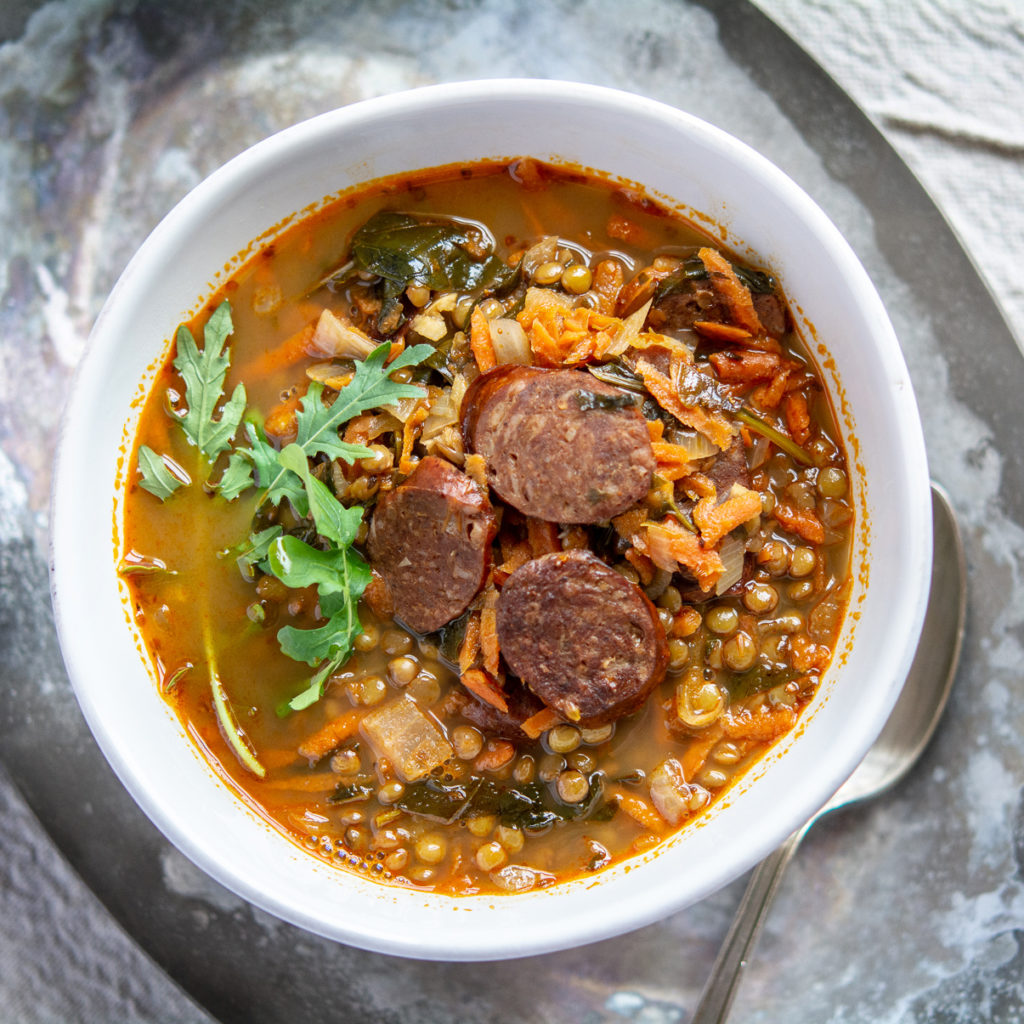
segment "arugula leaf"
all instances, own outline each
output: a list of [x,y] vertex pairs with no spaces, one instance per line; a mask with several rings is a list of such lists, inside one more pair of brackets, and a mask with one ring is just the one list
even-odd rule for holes
[[359,584],[364,568],[368,576],[369,570],[359,554],[349,547],[320,550],[291,535],[283,535],[273,540],[268,549],[268,561],[274,575],[290,588],[300,589],[316,585],[321,598],[321,610],[328,614],[333,614],[323,607],[324,598],[329,595],[350,593],[353,583]]
[[201,354],[191,333],[185,325],[179,326],[176,336],[177,355],[173,363],[185,382],[187,410],[180,422],[189,440],[212,462],[229,447],[238,427],[245,408],[246,396],[244,385],[238,383],[231,397],[223,406],[218,419],[214,418],[217,405],[223,396],[223,386],[230,360],[227,350],[227,339],[233,329],[229,302],[225,299],[209,318],[204,328],[204,347]]
[[[162,500],[171,496],[179,487],[190,484],[191,480],[179,467],[175,467],[178,472],[173,472],[166,456],[159,455],[146,445],[141,445],[138,454],[138,467],[141,477],[138,485]],[[177,474],[184,474],[184,479]]]
[[261,429],[254,424],[246,423],[245,429],[250,441],[249,449],[238,449],[235,454],[252,461],[255,484],[265,490],[259,504],[267,502],[275,506],[287,499],[302,518],[308,514],[308,501],[302,481],[295,473],[280,464],[278,451],[267,440]]
[[[433,352],[432,346],[421,344],[407,349],[385,367],[385,361],[390,351],[390,343],[386,342],[376,348],[364,361],[355,363],[355,373],[351,381],[342,388],[331,406],[325,406],[320,399],[323,387],[318,381],[311,384],[297,412],[298,430],[296,444],[307,457],[323,454],[349,462],[372,455],[370,449],[341,441],[337,435],[340,425],[367,410],[396,403],[401,399],[423,397],[424,388],[392,381],[390,376],[395,370],[419,364]],[[258,465],[259,487],[267,489],[260,502],[278,503],[284,495],[293,501],[294,487],[288,487],[287,474],[297,481],[294,471],[278,463],[278,472],[272,475],[268,459],[266,483]],[[296,511],[306,514],[297,504]]]
[[216,486],[217,491],[229,502],[233,501],[254,485],[252,462],[244,450],[237,450],[231,453],[227,466]]
[[286,447],[278,456],[283,469],[300,479],[305,490],[307,506],[320,536],[332,543],[327,551],[315,548],[296,537],[287,535],[270,538],[265,565],[277,578],[292,588],[317,587],[321,615],[327,619],[324,625],[309,630],[285,625],[276,634],[283,654],[319,668],[304,690],[283,705],[277,712],[282,715],[310,706],[322,697],[327,678],[351,653],[353,640],[363,631],[357,612],[357,604],[371,579],[371,569],[352,545],[362,519],[362,508],[345,508],[322,482],[312,475],[301,446],[294,444]]
[[227,557],[234,553],[236,559],[236,563],[245,578],[250,579],[254,577],[253,569],[256,565],[268,573],[267,559],[271,543],[284,533],[281,525],[275,524],[261,531],[251,534],[247,540],[234,548],[220,552],[220,557]]
[[[421,344],[405,350],[385,368],[385,361],[390,352],[390,343],[386,342],[376,348],[364,361],[355,363],[355,373],[351,381],[342,388],[332,406],[324,406],[320,399],[323,386],[316,381],[311,385],[297,413],[298,431],[296,442],[308,456],[321,453],[351,461],[372,454],[362,446],[346,445],[337,439],[337,430],[340,425],[369,409],[394,404],[405,398],[418,398],[424,396],[424,388],[415,385],[398,383],[389,378],[395,370],[419,364],[433,352],[431,345]],[[351,448],[358,450],[349,455]]]
[[277,455],[279,463],[300,477],[305,487],[309,508],[318,532],[342,548],[347,548],[353,543],[362,520],[362,507],[346,508],[338,501],[324,483],[312,475],[305,453],[298,444],[290,444]]

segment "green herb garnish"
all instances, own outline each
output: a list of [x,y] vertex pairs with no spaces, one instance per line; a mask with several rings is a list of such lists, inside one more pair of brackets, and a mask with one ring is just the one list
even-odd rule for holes
[[[163,500],[167,499],[179,488],[192,483],[189,477],[166,456],[160,455],[145,445],[141,445],[138,454],[138,466],[140,474],[139,486]],[[170,469],[173,464],[176,470]]]
[[[297,412],[298,432],[295,444],[307,458],[322,454],[350,463],[373,454],[368,448],[339,440],[338,428],[352,418],[370,409],[394,404],[402,399],[423,397],[424,390],[416,385],[399,383],[390,379],[390,374],[396,370],[420,363],[433,352],[432,346],[424,344],[408,348],[385,368],[385,361],[390,351],[390,343],[386,342],[375,349],[364,361],[355,363],[355,374],[351,381],[342,388],[332,405],[326,407],[321,400],[323,385],[317,382],[312,383]],[[294,469],[279,463],[277,472],[272,474],[273,464],[265,450],[258,458],[266,460],[257,463],[260,487],[267,489],[259,504],[269,501],[276,503],[282,495],[293,499],[298,492],[293,484],[289,485],[287,473],[294,473]],[[264,467],[270,481],[264,483]]]
[[302,480],[307,496],[307,504],[319,535],[332,545],[325,552],[291,536],[279,536],[268,545],[267,564],[272,573],[289,587],[302,588],[313,585],[317,587],[321,614],[328,619],[323,626],[307,630],[286,625],[276,634],[283,654],[319,668],[305,689],[286,703],[278,712],[284,714],[310,706],[322,696],[326,679],[350,654],[353,640],[362,630],[356,605],[371,578],[370,568],[352,546],[362,520],[362,507],[345,508],[322,482],[312,476],[302,447],[296,443],[286,447],[279,455],[281,465]]
[[244,385],[238,384],[230,398],[221,409],[219,417],[215,417],[217,406],[223,396],[223,387],[230,358],[226,340],[233,330],[230,305],[225,299],[208,319],[204,329],[204,349],[200,352],[191,333],[185,325],[179,325],[176,336],[177,356],[173,363],[185,382],[187,410],[180,421],[188,439],[213,463],[219,455],[229,447],[241,420],[245,407],[246,397]]

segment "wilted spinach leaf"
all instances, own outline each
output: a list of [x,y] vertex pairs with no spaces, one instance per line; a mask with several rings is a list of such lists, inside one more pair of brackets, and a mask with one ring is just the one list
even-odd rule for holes
[[420,218],[404,213],[380,211],[356,232],[351,247],[352,258],[359,269],[378,275],[385,283],[381,294],[386,298],[398,295],[411,283],[416,282],[435,290],[498,292],[512,285],[519,271],[491,253],[481,259],[473,257],[468,249],[471,243],[467,228],[456,221]]
[[732,699],[737,700],[772,689],[777,686],[786,684],[794,679],[798,675],[795,671],[787,668],[776,671],[768,671],[764,666],[759,664],[745,673],[731,676],[726,682]]
[[[681,267],[660,281],[654,293],[655,302],[686,289],[691,281],[708,279],[709,273],[698,256],[691,256],[685,260]],[[755,270],[742,264],[730,261],[731,266],[742,284],[754,293],[767,294],[775,292],[777,285],[775,279],[770,275],[762,271]]]
[[741,282],[752,292],[762,294],[770,294],[776,291],[776,282],[772,276],[762,271],[758,271],[741,264],[733,263],[733,268]]
[[574,393],[574,397],[581,411],[585,412],[598,410],[609,411],[635,407],[638,403],[636,396],[632,394],[607,395],[584,389],[579,389]]
[[335,804],[341,804],[365,799],[372,795],[374,791],[373,785],[368,783],[340,783],[328,798],[328,802]]
[[444,823],[450,823],[456,820],[468,805],[471,795],[483,780],[479,777],[473,777],[465,783],[445,783],[437,779],[430,778],[406,786],[402,797],[396,802],[396,806],[408,812],[437,820]]

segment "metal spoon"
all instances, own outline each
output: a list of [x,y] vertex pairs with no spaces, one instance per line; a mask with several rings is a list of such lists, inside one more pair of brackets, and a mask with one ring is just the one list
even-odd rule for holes
[[879,795],[904,777],[926,747],[943,712],[953,681],[962,643],[966,606],[966,575],[965,556],[959,529],[945,491],[932,483],[933,540],[933,566],[927,612],[917,651],[902,691],[886,725],[860,765],[826,805],[755,868],[690,1024],[724,1024],[743,972],[784,871],[806,833],[820,817],[840,807]]

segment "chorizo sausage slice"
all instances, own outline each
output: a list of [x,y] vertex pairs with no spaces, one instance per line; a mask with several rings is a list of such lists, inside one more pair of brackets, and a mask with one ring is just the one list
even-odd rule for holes
[[649,491],[655,461],[646,425],[633,397],[583,371],[501,366],[480,377],[468,389],[462,405],[463,434],[468,449],[485,457],[488,483],[503,500],[525,514],[551,522],[581,524],[606,521],[637,503]]
[[669,661],[666,635],[656,611],[642,590],[587,551],[577,549],[543,556],[526,563],[506,580],[498,605],[497,628],[502,653],[511,670],[545,703],[567,720],[588,728],[602,725],[638,710],[653,689],[663,678]]
[[496,530],[495,516],[487,496],[465,473],[440,458],[427,456],[404,482],[377,502],[367,539],[367,549],[372,565],[385,580],[394,605],[395,616],[416,632],[432,632],[464,612],[483,584],[489,567],[490,546]]

